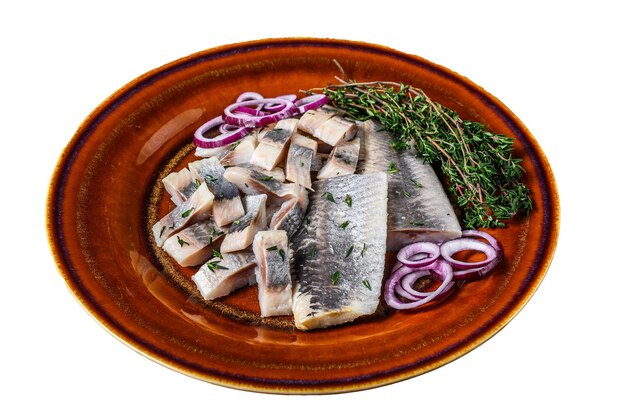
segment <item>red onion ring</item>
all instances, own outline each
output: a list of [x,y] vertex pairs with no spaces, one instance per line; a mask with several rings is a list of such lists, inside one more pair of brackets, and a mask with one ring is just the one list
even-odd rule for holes
[[[282,119],[288,118],[298,114],[298,108],[291,102],[287,100],[276,98],[267,98],[262,100],[250,100],[231,104],[224,109],[224,114],[223,119],[226,123],[243,127],[252,128],[264,126]],[[270,114],[254,116],[254,115],[243,114],[240,112],[236,112],[236,109],[242,107],[250,107],[262,104],[264,105],[269,103],[277,103],[286,105],[283,109],[274,113]]]
[[197,129],[194,134],[194,143],[197,147],[206,148],[216,148],[225,146],[235,142],[249,133],[250,129],[244,127],[240,127],[236,130],[220,134],[220,135],[210,138],[205,137],[204,134],[210,130],[224,123],[223,117],[219,116],[208,121]]
[[397,289],[397,285],[403,276],[401,273],[394,273],[386,282],[384,288],[384,298],[386,302],[390,307],[401,310],[410,309],[422,306],[436,299],[444,290],[449,291],[453,276],[453,271],[451,265],[444,261],[438,260],[427,267],[427,270],[432,271],[441,282],[440,285],[427,296],[415,301],[404,302],[395,295]]
[[[285,105],[279,104],[274,104],[270,103],[263,106],[262,109],[266,111],[273,112],[279,111],[283,109]],[[289,94],[287,95],[283,95],[275,97],[277,98],[287,100],[293,103],[295,103],[297,96],[294,94]]]
[[[397,255],[398,261],[407,266],[418,268],[431,264],[440,256],[440,249],[438,245],[430,242],[418,242],[406,246],[399,251]],[[425,254],[427,256],[415,259],[415,256],[421,254]]]
[[303,98],[296,101],[295,104],[301,114],[302,114],[309,110],[316,109],[322,106],[327,103],[328,103],[329,99],[327,95],[321,94],[315,94]]
[[[479,268],[487,265],[497,258],[497,251],[490,245],[482,241],[474,239],[470,237],[460,237],[462,238],[453,239],[443,243],[440,248],[441,257],[450,263],[454,268],[465,269]],[[464,250],[480,251],[486,255],[486,259],[474,262],[464,262],[453,258],[453,255]]]
[[239,95],[235,102],[239,103],[244,101],[257,100],[262,100],[265,98],[260,94],[256,92],[249,91],[251,92],[245,92]]

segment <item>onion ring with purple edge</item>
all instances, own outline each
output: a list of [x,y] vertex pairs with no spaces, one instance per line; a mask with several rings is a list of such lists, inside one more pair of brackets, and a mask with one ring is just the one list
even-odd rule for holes
[[[397,255],[398,261],[407,266],[417,268],[426,266],[436,261],[440,254],[440,249],[437,244],[429,242],[418,242],[406,246],[399,251]],[[421,254],[425,254],[427,256],[416,259],[414,257]]]
[[[267,104],[262,106],[262,110],[268,111],[270,112],[274,112],[282,110],[284,107],[283,105],[275,104]],[[277,98],[287,100],[293,103],[297,100],[297,96],[294,94],[289,94],[287,95],[282,95],[275,97]]]
[[[471,237],[460,237],[462,238],[453,239],[443,243],[440,248],[441,257],[450,263],[454,268],[461,269],[468,269],[479,268],[487,265],[497,258],[499,252],[489,244]],[[468,250],[481,252],[486,255],[486,259],[480,261],[470,262],[466,262],[455,259],[453,257],[456,253]]]
[[321,94],[315,94],[303,98],[296,101],[295,104],[299,110],[300,114],[302,114],[309,110],[316,109],[322,106],[327,103],[328,103],[329,99],[327,95]]
[[241,94],[237,97],[236,102],[239,103],[244,101],[257,100],[263,100],[264,98],[260,93],[249,91],[250,92],[245,92]]
[[[231,104],[224,109],[224,114],[223,119],[226,123],[243,127],[251,128],[262,127],[279,120],[288,118],[298,114],[298,108],[291,102],[287,100],[275,98],[267,98],[262,100],[252,100]],[[255,116],[246,114],[237,113],[236,110],[239,107],[250,107],[268,103],[275,103],[284,104],[285,108],[277,112],[271,114]]]
[[388,306],[400,310],[411,309],[422,306],[434,300],[447,289],[452,281],[453,275],[452,265],[444,261],[438,260],[426,268],[426,269],[431,271],[440,278],[441,284],[433,291],[428,296],[416,301],[404,302],[397,298],[395,294],[397,284],[404,275],[399,274],[392,274],[385,284],[384,289],[384,299]]
[[498,257],[488,264],[482,267],[462,270],[454,271],[453,274],[454,280],[461,281],[469,281],[477,279],[483,277],[496,267],[501,260],[501,256]]
[[220,134],[220,135],[210,138],[205,137],[204,134],[210,130],[224,123],[222,116],[219,116],[210,120],[199,127],[194,134],[194,143],[197,147],[204,148],[216,148],[225,146],[233,143],[249,133],[250,128],[240,127],[236,130]]

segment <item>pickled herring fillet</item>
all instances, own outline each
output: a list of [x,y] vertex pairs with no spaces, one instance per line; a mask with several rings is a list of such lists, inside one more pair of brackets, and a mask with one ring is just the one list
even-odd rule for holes
[[234,166],[249,163],[251,157],[257,145],[256,132],[255,130],[254,132],[245,137],[241,141],[229,146],[228,152],[219,159],[223,167]]
[[262,317],[292,314],[292,284],[290,268],[290,254],[287,233],[281,230],[272,231],[262,231],[256,234],[253,244],[253,249],[256,261],[255,275],[258,286],[258,297]]
[[192,277],[202,297],[207,300],[211,300],[225,296],[240,288],[247,286],[255,282],[255,275],[254,271],[255,263],[254,254],[250,251],[245,251],[232,254],[222,254],[222,259],[218,258],[214,258],[204,264]]
[[324,122],[313,132],[313,136],[332,146],[336,146],[342,139],[349,140],[354,137],[358,129],[355,123],[339,117],[333,117]]
[[408,244],[418,241],[444,241],[461,236],[461,228],[453,208],[433,168],[422,159],[417,157],[413,151],[397,151],[391,148],[392,137],[378,122],[368,121],[362,124],[363,136],[362,145],[363,151],[361,159],[357,167],[357,173],[387,172],[389,179],[388,195],[389,199],[388,235],[387,246],[389,251],[395,251]]
[[229,228],[228,233],[223,239],[220,250],[223,253],[228,253],[243,250],[252,244],[255,234],[259,231],[267,229],[266,206],[267,197],[264,193],[257,195],[249,195],[244,198],[245,212],[244,216],[234,221]]
[[[314,193],[309,196],[310,201],[306,216],[307,221],[292,238],[296,276],[293,310],[295,324],[298,329],[304,330],[327,327],[352,321],[358,317],[373,314],[378,307],[384,270],[387,228],[387,176],[383,172],[363,175],[347,175],[313,182]],[[348,194],[350,203],[346,202]]]
[[333,107],[325,105],[320,108],[309,110],[302,115],[298,122],[298,128],[303,131],[312,135],[315,133],[316,129],[320,127],[325,122],[333,117],[342,115],[346,112]]
[[284,119],[277,122],[273,128],[259,135],[258,141],[259,143],[252,155],[249,162],[262,168],[268,170],[274,169],[285,157],[288,147],[288,142],[297,130],[298,119]]
[[217,225],[222,226],[226,225],[244,215],[244,208],[237,187],[224,178],[225,169],[216,157],[213,157],[196,161],[189,164],[189,168],[192,176],[197,179],[205,182],[215,198],[213,209],[213,216]]
[[292,182],[303,186],[310,189],[311,187],[311,164],[317,150],[317,142],[301,135],[296,135],[292,140],[288,152],[286,164],[286,179]]
[[179,171],[170,173],[162,180],[165,190],[170,194],[171,198],[175,205],[179,205],[190,197],[200,184],[195,181],[190,172],[187,168],[184,168]]
[[168,237],[189,225],[206,219],[210,216],[213,205],[214,197],[207,187],[206,183],[202,183],[194,193],[185,201],[157,222],[152,228],[153,235],[156,243],[160,248]]
[[205,221],[194,224],[169,237],[164,243],[163,248],[176,262],[182,266],[193,266],[198,265],[210,259],[213,255],[213,250],[220,242],[227,230],[217,226],[215,222],[209,219]]
[[297,196],[298,189],[296,184],[286,184],[279,181],[272,176],[259,170],[248,167],[230,167],[226,169],[224,177],[230,182],[237,186],[239,190],[248,195],[267,194],[271,196],[291,198]]
[[360,146],[362,132],[359,131],[352,139],[340,141],[330,154],[324,166],[319,171],[317,175],[317,179],[324,179],[343,175],[354,174],[359,160]]
[[307,189],[299,185],[297,196],[289,199],[282,203],[279,209],[272,216],[269,229],[274,230],[285,230],[290,239],[297,231],[304,220],[309,201]]

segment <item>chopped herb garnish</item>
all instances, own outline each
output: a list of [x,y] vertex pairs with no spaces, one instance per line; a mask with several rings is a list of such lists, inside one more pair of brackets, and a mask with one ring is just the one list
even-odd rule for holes
[[311,219],[308,217],[307,216],[304,220],[305,225],[307,225],[307,226],[311,224]]
[[241,220],[236,220],[232,222],[232,225],[236,226],[240,224],[241,222]]
[[300,166],[303,167],[305,166],[304,162],[300,162]]
[[226,233],[222,231],[218,231],[216,234],[217,237],[221,236],[225,234]]
[[398,169],[395,163],[394,162],[390,162],[388,166],[387,173],[392,174],[398,173]]
[[259,180],[262,181],[269,181],[273,180],[273,176],[271,176],[265,175],[267,176],[260,177]]
[[336,202],[333,195],[329,192],[324,192],[321,197],[324,198],[324,196],[327,200],[331,202],[336,203]]
[[237,146],[238,146],[240,142],[239,141],[234,143],[233,143],[230,148],[231,151],[235,150]]
[[179,237],[181,236],[177,236],[177,240],[181,247],[182,248],[185,244],[189,245],[190,244]]
[[336,271],[332,274],[331,279],[331,281],[333,285],[337,284],[340,278],[340,271]]
[[223,260],[223,256],[220,251],[213,249],[212,252],[214,258],[218,258]]
[[193,207],[188,210],[182,213],[181,217],[184,218],[188,217],[193,211],[195,208],[194,209]]
[[365,257],[364,256],[366,249],[366,245],[364,242],[361,252],[361,257]]
[[407,191],[403,191],[404,196],[408,198],[412,197],[412,194],[411,193]]
[[411,177],[410,182],[417,188],[423,188],[423,185],[414,179],[412,178]]
[[195,179],[195,183],[196,187],[200,187],[201,185],[201,181],[199,179]]
[[351,256],[352,253],[354,249],[354,244],[352,244],[349,249],[348,249],[344,259],[346,259]]
[[283,249],[279,249],[279,254],[283,262],[285,261],[286,257],[285,251]]
[[317,248],[315,247],[313,247],[311,251],[311,257],[316,257],[317,253]]
[[248,188],[249,188],[249,185],[246,183],[244,183],[245,187]]
[[205,177],[205,181],[207,181],[214,182],[218,180],[218,178],[212,175],[208,174]]
[[268,248],[267,247],[267,251],[274,251],[278,250],[278,247],[277,246],[273,246]]
[[213,272],[218,269],[226,270],[230,269],[221,265],[220,264],[221,261],[214,261],[212,260],[206,263],[206,264],[209,269]]
[[370,282],[366,279],[362,281],[363,285],[369,290],[371,291],[372,290]]
[[413,221],[411,221],[408,223],[416,227],[420,227],[424,226],[424,223]]
[[345,197],[344,201],[345,201],[348,206],[348,207],[352,207],[352,199],[350,195],[348,193]]
[[344,229],[349,225],[350,221],[347,220],[341,224],[340,226],[343,230]]
[[162,237],[164,232],[166,228],[166,226],[163,226],[161,229],[159,236],[160,239]]

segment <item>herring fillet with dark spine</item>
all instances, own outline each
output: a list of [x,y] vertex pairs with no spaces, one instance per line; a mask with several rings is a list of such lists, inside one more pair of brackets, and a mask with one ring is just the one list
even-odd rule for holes
[[389,251],[397,251],[408,244],[418,241],[444,241],[461,236],[461,228],[453,208],[433,168],[411,150],[397,151],[391,147],[392,136],[378,122],[368,121],[361,124],[362,133],[361,157],[356,173],[386,172],[388,176],[388,193],[389,201],[388,234],[387,247]]
[[192,176],[200,181],[204,181],[209,189],[214,194],[213,215],[215,221],[218,226],[224,226],[244,215],[244,208],[237,187],[224,178],[225,169],[221,164],[217,157],[213,157],[192,162],[188,165]]
[[309,196],[310,201],[304,224],[292,238],[296,269],[296,278],[293,305],[294,322],[297,328],[303,330],[332,326],[352,321],[361,316],[373,314],[378,307],[384,271],[387,229],[387,176],[383,172],[361,175],[347,175],[313,182],[314,193]]

